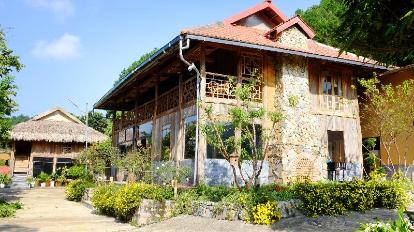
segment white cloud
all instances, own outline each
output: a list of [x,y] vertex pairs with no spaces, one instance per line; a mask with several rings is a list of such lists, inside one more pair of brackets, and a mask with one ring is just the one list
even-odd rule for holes
[[67,17],[72,16],[75,12],[75,7],[71,0],[26,0],[27,3],[33,7],[37,8],[41,8],[49,10],[55,14],[55,16],[62,20],[66,19]]
[[59,38],[49,42],[45,41],[38,41],[32,51],[33,55],[38,58],[53,59],[71,59],[75,58],[80,57],[81,53],[80,54],[81,43],[80,38],[74,35],[66,33]]

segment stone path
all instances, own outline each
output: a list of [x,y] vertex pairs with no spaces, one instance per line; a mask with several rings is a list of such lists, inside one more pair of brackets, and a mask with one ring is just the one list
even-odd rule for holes
[[385,220],[393,220],[397,214],[395,210],[377,209],[363,214],[352,212],[346,215],[335,217],[330,217],[308,218],[304,216],[299,216],[282,220],[271,226],[263,226],[247,224],[239,221],[223,221],[212,219],[190,216],[182,216],[170,219],[160,223],[150,225],[132,230],[134,232],[190,232],[194,231],[199,232],[236,232],[240,231],[247,232],[293,232],[297,231],[304,232],[318,231],[323,232],[331,231],[342,232],[352,232],[359,228],[360,223],[373,222],[377,219]]
[[11,218],[0,218],[0,231],[21,232],[53,232],[57,231],[62,232],[68,231],[75,232],[83,232],[92,231],[96,232],[107,231],[127,231],[136,228],[126,223],[117,223],[113,218],[99,215],[92,214],[92,210],[81,203],[72,202],[65,200],[64,189],[60,188],[53,189],[47,188],[48,189],[16,190],[0,190],[0,197],[5,197],[11,199],[17,199],[22,202],[24,208],[17,211],[15,217]]

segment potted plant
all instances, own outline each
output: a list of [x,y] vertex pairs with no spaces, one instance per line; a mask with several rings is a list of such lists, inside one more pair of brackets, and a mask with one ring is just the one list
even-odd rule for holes
[[6,174],[0,174],[0,188],[5,188],[5,186],[10,184],[12,181],[10,177]]
[[55,182],[56,184],[57,178],[60,176],[56,173],[58,172],[53,172],[50,177],[51,181],[50,179],[50,187],[55,187]]
[[26,183],[28,184],[30,188],[34,188],[35,184],[35,178],[32,176],[28,176],[26,179]]
[[56,182],[56,186],[59,187],[64,186],[66,179],[67,178],[63,175],[61,175],[57,177]]
[[48,174],[43,172],[42,172],[38,175],[37,179],[39,180],[40,184],[40,185],[42,188],[46,187],[46,183],[49,182],[50,185],[50,178]]

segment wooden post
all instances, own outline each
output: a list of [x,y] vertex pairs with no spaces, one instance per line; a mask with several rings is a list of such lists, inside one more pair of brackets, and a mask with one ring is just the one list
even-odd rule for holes
[[[205,167],[204,163],[207,156],[207,142],[205,137],[199,130],[198,137],[198,148],[197,152],[198,156],[197,163],[197,183],[199,184],[204,183],[205,171]],[[205,99],[206,93],[206,69],[205,44],[201,42],[200,57],[200,71],[201,77],[200,92],[200,100],[202,103]],[[204,111],[200,106],[199,111],[199,119],[198,117],[199,122],[197,122],[200,126],[200,122],[205,122],[205,115]]]
[[159,126],[156,119],[157,119],[158,102],[159,90],[159,77],[156,77],[155,89],[154,94],[154,110],[152,124],[152,150],[153,160],[159,160],[161,156],[159,146],[160,145]]
[[112,112],[112,146],[116,147],[117,145],[117,137],[115,133],[116,131],[116,112],[114,109]]
[[53,157],[53,166],[52,170],[54,170],[51,172],[55,173],[56,171],[57,158],[56,155]]
[[12,177],[14,173],[14,167],[15,157],[14,153],[15,154],[16,147],[15,143],[17,142],[13,141],[12,143],[12,147],[10,157],[9,164],[11,172]]
[[178,117],[178,124],[177,137],[176,135],[177,140],[175,141],[176,151],[175,160],[178,161],[184,159],[185,139],[185,130],[184,119],[185,121],[183,107],[184,107],[183,100],[183,75],[184,74],[180,73],[179,78],[179,109],[177,117]]

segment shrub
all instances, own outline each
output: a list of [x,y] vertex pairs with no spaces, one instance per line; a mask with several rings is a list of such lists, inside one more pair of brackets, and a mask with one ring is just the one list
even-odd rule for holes
[[17,209],[21,209],[22,208],[22,204],[20,202],[8,203],[3,199],[0,199],[0,218],[5,217],[10,217],[14,215]]
[[175,200],[175,205],[173,213],[174,215],[187,214],[191,214],[192,212],[192,202],[196,201],[198,198],[197,192],[193,189],[182,192],[182,193],[179,194],[177,198]]
[[0,183],[2,184],[9,185],[12,181],[12,180],[9,175],[5,174],[0,174]]
[[265,203],[268,201],[286,201],[295,198],[293,192],[290,188],[278,185],[272,184],[267,185],[261,186],[253,190],[252,194],[254,195],[255,201],[257,203]]
[[83,166],[73,166],[68,169],[67,168],[66,174],[67,178],[75,180],[80,179],[90,179],[87,171],[85,167]]
[[232,193],[238,190],[224,186],[212,186],[200,185],[196,187],[196,192],[198,196],[200,196],[201,199],[209,201],[217,202],[221,201],[223,197],[227,196]]
[[264,204],[259,204],[254,208],[253,213],[253,221],[255,224],[259,224],[270,225],[274,223],[279,220],[282,216],[281,212],[277,209],[277,204],[274,202],[268,202]]
[[414,230],[413,226],[408,218],[405,217],[402,211],[399,211],[399,218],[397,219],[393,222],[392,223],[388,222],[386,223],[378,221],[374,223],[372,223],[362,224],[357,232],[405,232],[412,231]]
[[389,181],[382,178],[373,178],[367,181],[357,180],[339,183],[337,182],[315,183],[302,183],[295,186],[294,191],[297,196],[303,201],[302,208],[305,212],[307,216],[314,217],[321,215],[333,215],[342,214],[349,210],[364,212],[375,207],[384,207],[393,209],[407,206],[411,202],[407,192],[408,188],[411,188],[411,184],[404,178],[394,178]]
[[93,205],[98,211],[99,213],[111,216],[115,216],[115,212],[114,208],[115,204],[115,196],[118,190],[119,190],[119,186],[111,184],[109,185],[103,185],[98,187],[94,189],[94,192],[91,200]]
[[79,179],[74,181],[73,181],[66,186],[65,188],[66,198],[71,201],[77,201],[77,202],[81,201],[86,189],[89,188],[94,187],[95,184],[92,182],[84,180]]
[[120,188],[116,193],[114,200],[114,210],[117,217],[123,221],[129,221],[136,210],[139,206],[141,199],[147,199],[160,200],[171,199],[173,195],[173,191],[172,188],[166,187],[162,187],[148,184],[136,183],[130,183]]

